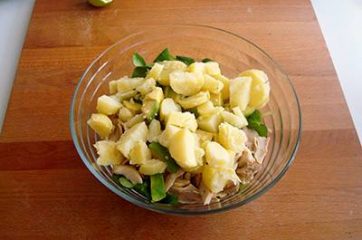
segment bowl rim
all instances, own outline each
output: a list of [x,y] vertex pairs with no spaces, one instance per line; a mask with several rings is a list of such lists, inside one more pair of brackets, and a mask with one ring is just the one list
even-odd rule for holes
[[96,171],[83,152],[78,140],[75,127],[75,118],[74,114],[76,99],[80,86],[89,70],[94,66],[96,62],[113,48],[126,39],[130,38],[131,36],[145,32],[144,30],[139,30],[129,34],[127,34],[101,52],[88,66],[80,78],[73,93],[70,109],[70,115],[69,119],[70,123],[70,130],[72,139],[78,153],[83,162],[91,173],[106,187],[117,195],[129,202],[139,207],[159,213],[183,216],[205,215],[219,213],[232,210],[248,203],[258,198],[271,189],[285,174],[294,161],[297,152],[301,141],[302,125],[302,114],[299,100],[295,89],[289,77],[279,63],[275,61],[272,57],[256,44],[244,37],[230,31],[208,25],[196,24],[175,24],[173,25],[165,25],[155,27],[157,28],[164,28],[177,26],[178,27],[192,27],[219,31],[226,34],[233,36],[241,40],[246,42],[254,47],[267,57],[278,69],[285,77],[292,90],[293,95],[296,101],[298,117],[297,121],[298,127],[296,141],[295,145],[293,146],[291,154],[286,164],[276,177],[259,191],[247,198],[239,202],[231,204],[227,206],[215,209],[208,209],[200,211],[177,209],[160,209],[153,204],[143,202],[129,196],[107,182],[101,174],[97,171]]

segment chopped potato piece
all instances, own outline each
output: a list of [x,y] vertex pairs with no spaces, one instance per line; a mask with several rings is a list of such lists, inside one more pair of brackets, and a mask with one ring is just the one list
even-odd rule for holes
[[197,128],[197,122],[195,118],[194,114],[193,114],[189,112],[173,112],[169,114],[167,122],[167,125],[171,125],[176,126],[182,128],[186,128],[194,132]]
[[210,96],[209,92],[205,92],[203,91],[196,94],[185,98],[181,98],[177,101],[181,106],[182,108],[186,109],[190,109],[196,107],[209,101],[210,97]]
[[224,86],[223,82],[222,82],[207,74],[204,74],[204,84],[202,88],[202,90],[205,90],[210,92],[216,94],[221,92]]
[[117,149],[127,158],[129,158],[129,153],[134,146],[138,141],[146,141],[148,133],[148,129],[144,121],[135,125],[131,128],[125,131],[121,136],[118,142],[117,143]]
[[198,129],[197,131],[196,129],[196,134],[197,134],[200,140],[200,141],[201,146],[203,142],[213,141],[212,140],[214,136],[214,134],[209,132]]
[[181,130],[181,128],[175,126],[169,125],[167,125],[165,129],[158,138],[159,143],[165,147],[169,147],[170,142],[172,138],[177,132]]
[[251,69],[241,73],[240,76],[247,77],[251,77],[252,79],[250,94],[250,98],[249,107],[257,109],[263,107],[269,100],[270,89],[270,85],[268,79],[268,77],[263,71],[255,69]]
[[144,99],[144,101],[149,100],[154,100],[158,102],[159,103],[161,103],[164,98],[164,96],[162,88],[158,87],[154,87],[151,92],[146,95]]
[[247,137],[244,131],[233,126],[227,123],[221,123],[219,126],[219,132],[218,139],[219,143],[227,149],[232,151],[236,153],[238,153],[242,152],[245,147],[245,144],[247,140]]
[[[223,111],[221,114],[222,117],[224,121],[238,128],[242,128],[248,125],[247,119],[241,114],[242,115],[237,115],[229,112],[227,111]],[[240,110],[241,109],[237,108],[238,109]]]
[[109,82],[109,93],[112,94],[116,94],[117,92],[117,80],[113,80]]
[[121,103],[128,109],[134,113],[140,113],[142,108],[142,105],[138,103],[135,103],[132,98],[131,100],[126,100]]
[[214,75],[213,77],[222,82],[223,84],[223,88],[221,92],[222,94],[223,100],[228,100],[230,95],[229,92],[230,80],[224,76],[220,74],[221,75]]
[[200,129],[203,130],[210,132],[215,133],[218,131],[218,127],[222,120],[220,113],[212,113],[214,114],[206,115],[198,117],[197,122]]
[[122,92],[118,92],[114,95],[111,96],[117,100],[117,101],[121,102],[125,100],[127,100],[137,95],[137,91],[133,90],[129,90],[131,91]]
[[106,95],[103,95],[97,99],[97,104],[96,108],[99,113],[102,113],[106,115],[111,115],[117,113],[120,108],[121,108],[122,104],[116,100],[111,97]]
[[223,106],[223,100],[222,93],[215,94],[211,93],[210,94],[210,99],[214,106]]
[[100,137],[105,138],[109,136],[113,130],[114,128],[113,124],[110,118],[103,114],[99,113],[95,114],[92,114],[90,119],[87,122],[87,123]]
[[139,165],[142,164],[151,159],[151,152],[144,141],[137,141],[134,146],[131,150],[129,154],[130,160],[130,164],[134,165],[137,164]]
[[160,109],[160,117],[162,121],[167,121],[169,114],[173,112],[181,112],[181,107],[176,103],[175,102],[172,98],[166,98],[162,101]]
[[187,129],[181,129],[172,137],[170,142],[169,149],[171,156],[176,160],[177,164],[187,171],[191,171],[197,168],[203,164],[202,159],[203,154],[203,150],[198,148],[197,145],[198,144],[196,140],[195,134],[191,132]]
[[195,62],[191,64],[190,64],[187,69],[188,72],[199,73],[204,73],[205,69],[205,63],[201,62]]
[[161,125],[159,121],[155,119],[153,119],[149,125],[149,129],[147,139],[150,142],[158,141],[158,137],[160,136],[162,132],[161,129]]
[[183,62],[179,61],[165,61],[163,62],[162,63],[164,67],[159,77],[160,78],[155,78],[161,85],[166,86],[170,85],[170,74],[174,71],[185,71],[187,67]]
[[144,121],[144,116],[142,114],[138,114],[136,115],[135,115],[130,119],[126,122],[125,121],[125,126],[128,128],[130,128],[136,124],[141,122]]
[[208,62],[206,63],[205,64],[205,73],[209,74],[210,75],[220,75],[221,73],[220,66],[219,68],[219,63],[215,62]]
[[120,94],[121,93],[127,92],[133,90],[137,87],[141,85],[145,80],[144,78],[132,78],[124,77],[118,80],[117,81],[117,90]]
[[234,153],[226,150],[223,146],[216,142],[211,141],[206,144],[205,151],[206,160],[209,165],[209,166],[218,167],[228,167],[233,168],[235,162],[234,157]]
[[202,181],[205,186],[213,193],[217,193],[222,191],[229,182],[231,182],[234,184],[238,184],[240,181],[233,168],[217,167],[212,167],[207,165],[203,167],[202,177]]
[[142,164],[139,170],[139,172],[145,175],[154,175],[160,173],[164,173],[167,167],[166,163],[160,160],[156,159],[152,159],[147,161],[143,164]]
[[122,108],[120,109],[118,114],[119,118],[122,122],[125,122],[129,120],[134,116],[133,112],[128,109],[124,107],[120,107]]
[[230,91],[230,105],[232,108],[235,107],[239,107],[241,111],[245,110],[249,103],[251,86],[252,80],[250,77],[238,77],[230,81],[230,87],[229,85]]
[[203,74],[199,73],[194,73],[179,71],[173,71],[169,76],[171,89],[172,88],[176,93],[186,96],[188,96],[196,94],[200,91],[204,83],[204,79]]
[[148,73],[146,77],[147,78],[152,78],[156,80],[160,79],[161,72],[163,71],[164,65],[163,65],[159,63],[154,63],[154,64]]
[[207,115],[214,110],[214,106],[212,102],[210,101],[208,101],[202,104],[197,107],[197,111],[199,115]]
[[95,148],[99,157],[97,159],[97,164],[102,166],[117,165],[121,164],[121,163],[124,159],[124,158],[121,154],[116,148],[116,143],[112,141],[108,140],[104,140],[100,141],[97,141],[94,145]]

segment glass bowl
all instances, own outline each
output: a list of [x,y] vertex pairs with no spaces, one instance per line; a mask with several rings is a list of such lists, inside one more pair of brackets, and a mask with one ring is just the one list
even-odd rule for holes
[[[171,26],[150,27],[142,31],[129,33],[98,56],[89,66],[81,78],[75,90],[71,106],[70,117],[70,125],[72,138],[79,154],[84,163],[93,175],[104,185],[120,197],[138,206],[161,213],[185,215],[202,214],[221,212],[241,206],[259,197],[277,183],[285,173],[295,157],[301,135],[301,114],[297,96],[288,77],[274,60],[256,45],[242,37],[228,31],[206,26],[184,25]],[[111,168],[101,167],[96,164],[97,155],[93,145],[98,138],[88,126],[86,122],[95,110],[97,97],[108,92],[108,82],[126,75],[130,75],[133,69],[132,54],[138,51],[149,63],[166,47],[174,54],[188,56],[198,59],[210,58],[220,63],[223,74],[229,77],[235,77],[241,72],[249,68],[261,69],[267,73],[271,86],[271,95],[269,103],[262,110],[266,124],[271,131],[269,135],[271,139],[268,153],[264,161],[262,170],[258,172],[253,181],[236,194],[217,203],[213,203],[209,205],[197,204],[178,205],[174,206],[160,203],[151,203],[138,194],[130,190],[119,187],[111,178]]]

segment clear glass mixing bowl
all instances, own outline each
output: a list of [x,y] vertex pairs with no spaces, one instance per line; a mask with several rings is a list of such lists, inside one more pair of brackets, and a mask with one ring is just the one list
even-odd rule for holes
[[[109,189],[122,198],[138,206],[151,210],[164,213],[184,215],[203,214],[220,212],[241,206],[259,197],[277,183],[285,173],[295,157],[301,135],[301,114],[297,96],[288,77],[274,60],[256,45],[242,37],[230,32],[207,26],[179,25],[173,26],[149,27],[142,31],[127,34],[119,41],[107,49],[97,57],[85,71],[76,88],[71,106],[70,123],[72,138],[79,154],[84,163],[94,176]],[[270,102],[263,109],[266,124],[271,131],[270,138],[269,151],[263,164],[262,170],[257,174],[252,182],[238,193],[218,203],[212,203],[206,206],[199,204],[192,204],[172,206],[160,203],[151,203],[137,194],[127,189],[123,189],[112,181],[110,168],[101,167],[96,164],[97,155],[93,145],[96,140],[96,136],[86,123],[91,114],[95,109],[97,97],[107,92],[109,81],[131,74],[133,67],[131,59],[134,52],[138,52],[150,62],[161,51],[168,46],[171,53],[192,57],[196,59],[210,58],[219,62],[224,75],[231,77],[236,76],[245,69],[256,68],[265,71],[269,77],[271,88]]]

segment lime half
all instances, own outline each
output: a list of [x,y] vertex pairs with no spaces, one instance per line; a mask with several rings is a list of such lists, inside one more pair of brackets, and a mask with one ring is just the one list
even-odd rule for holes
[[89,3],[94,6],[97,7],[103,7],[108,5],[113,1],[111,0],[88,0],[88,4]]

